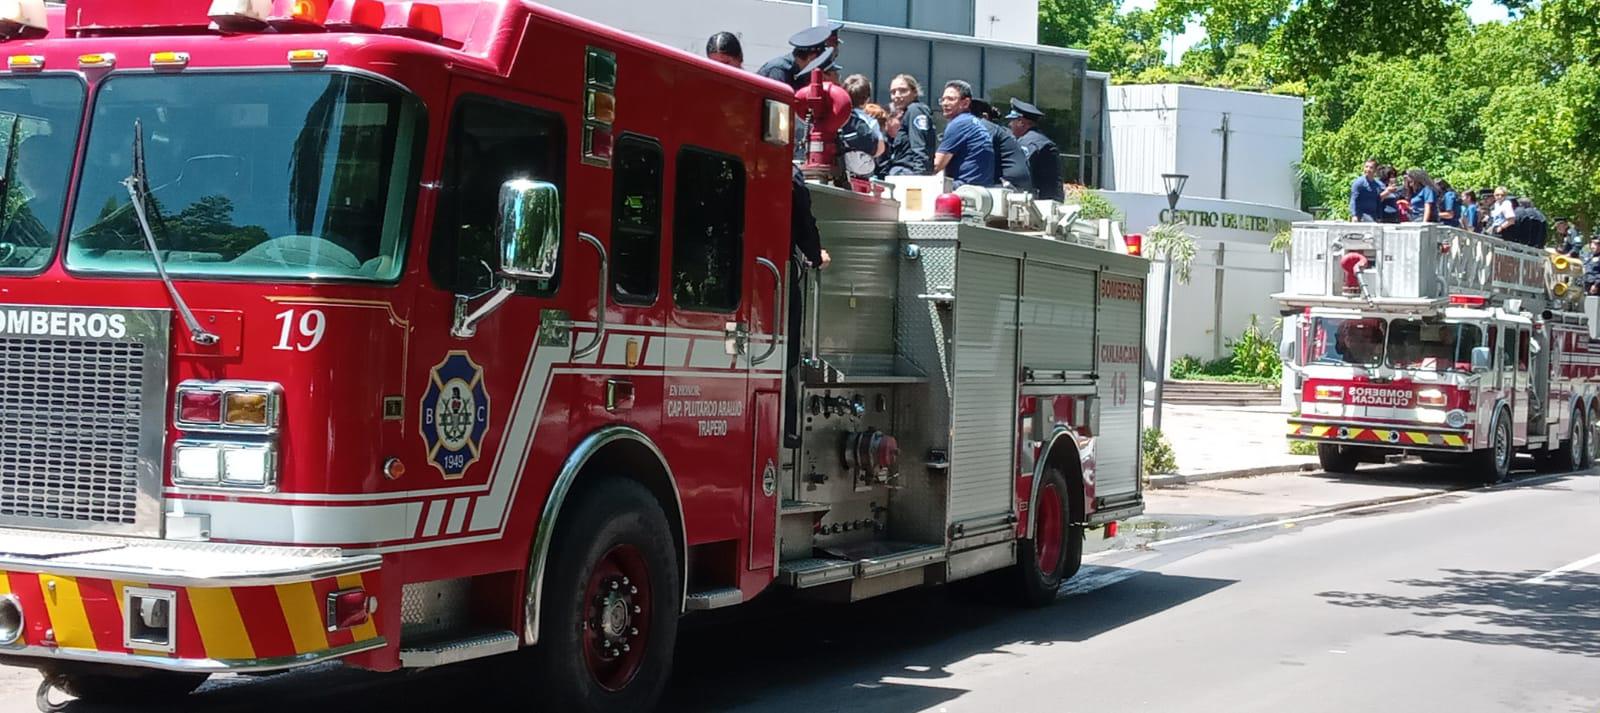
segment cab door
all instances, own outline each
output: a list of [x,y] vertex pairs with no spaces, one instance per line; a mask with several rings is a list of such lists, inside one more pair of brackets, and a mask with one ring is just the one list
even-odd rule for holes
[[747,181],[745,164],[737,157],[687,144],[670,153],[671,217],[670,245],[666,250],[667,275],[662,287],[669,301],[663,353],[664,387],[661,433],[683,500],[690,547],[712,542],[743,541],[747,536],[753,439],[748,367],[751,272],[744,245]]

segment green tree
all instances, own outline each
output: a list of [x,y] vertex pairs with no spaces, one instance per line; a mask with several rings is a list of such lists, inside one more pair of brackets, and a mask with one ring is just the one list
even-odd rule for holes
[[1279,33],[1273,38],[1270,52],[1281,77],[1324,78],[1354,56],[1372,56],[1398,64],[1405,60],[1440,54],[1452,36],[1467,31],[1467,20],[1464,10],[1468,0],[1411,0],[1401,3],[1372,0],[1301,0],[1288,15]]
[[1038,12],[1039,24],[1039,44],[1071,48],[1084,48],[1088,46],[1093,32],[1107,23],[1110,18],[1115,15],[1119,4],[1118,0],[1040,0]]

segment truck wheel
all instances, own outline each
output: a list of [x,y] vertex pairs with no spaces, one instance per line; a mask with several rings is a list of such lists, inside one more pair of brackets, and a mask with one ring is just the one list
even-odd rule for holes
[[1081,566],[1083,546],[1083,526],[1071,524],[1070,492],[1065,477],[1054,467],[1044,470],[1034,507],[1034,537],[1020,541],[1018,549],[1018,562],[1013,568],[1013,590],[1019,603],[1029,607],[1041,607],[1055,601],[1060,584],[1074,575]]
[[[167,702],[183,697],[194,691],[207,680],[208,674],[189,673],[91,666],[68,666],[40,669],[45,679],[62,692],[89,703],[138,703],[147,704]],[[48,693],[42,688],[41,695]]]
[[1354,473],[1359,462],[1359,455],[1353,447],[1336,444],[1320,443],[1317,448],[1320,467],[1326,472],[1346,474]]
[[678,624],[680,579],[672,531],[660,506],[644,487],[628,479],[604,478],[589,489],[563,513],[552,546],[544,592],[540,638],[533,652],[542,684],[538,691],[554,712],[618,713],[653,709],[668,680]]
[[1588,440],[1586,435],[1589,427],[1581,407],[1574,407],[1571,417],[1571,424],[1569,437],[1562,442],[1559,452],[1554,455],[1554,470],[1569,471],[1578,469],[1583,467],[1588,454]]
[[1585,434],[1587,449],[1581,467],[1588,468],[1594,466],[1600,456],[1600,410],[1591,405],[1586,411]]
[[1488,483],[1498,482],[1508,477],[1514,449],[1512,442],[1510,419],[1505,411],[1497,412],[1487,448],[1474,452],[1473,456],[1475,468],[1473,470]]

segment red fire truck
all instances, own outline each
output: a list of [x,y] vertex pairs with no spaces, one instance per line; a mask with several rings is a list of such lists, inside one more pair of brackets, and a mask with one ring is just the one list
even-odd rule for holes
[[[169,0],[162,3],[72,0],[62,7],[0,2],[0,122],[5,150],[0,229],[0,661],[43,669],[46,685],[92,700],[186,694],[211,673],[282,670],[334,659],[372,670],[426,667],[529,648],[529,666],[552,710],[644,711],[665,686],[680,614],[743,603],[773,585],[842,601],[988,574],[1036,606],[1077,570],[1085,531],[1138,513],[1144,259],[1055,237],[1060,229],[1008,230],[970,221],[901,221],[901,202],[819,185],[810,187],[833,266],[805,277],[789,272],[793,94],[781,85],[519,0]],[[788,281],[806,280],[804,359],[786,369]],[[1035,228],[1060,207],[1005,197]]]
[[1316,443],[1323,469],[1351,473],[1360,462],[1378,462],[1412,453],[1427,461],[1468,465],[1468,473],[1491,482],[1506,477],[1516,452],[1530,453],[1541,466],[1570,469],[1592,465],[1600,440],[1596,437],[1600,408],[1600,352],[1593,340],[1596,298],[1585,298],[1577,259],[1441,225],[1314,222],[1295,225],[1287,290],[1277,297],[1288,307],[1301,309],[1296,347],[1287,350],[1285,361],[1294,365],[1299,406],[1289,424],[1289,438]]

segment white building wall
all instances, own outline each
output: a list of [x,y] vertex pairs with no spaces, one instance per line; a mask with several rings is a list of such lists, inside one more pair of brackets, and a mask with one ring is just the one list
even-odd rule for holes
[[[1270,330],[1279,314],[1279,305],[1271,296],[1284,288],[1285,257],[1267,247],[1278,229],[1293,221],[1308,220],[1310,216],[1299,211],[1269,205],[1188,197],[1187,193],[1179,202],[1179,211],[1191,211],[1196,223],[1211,222],[1215,225],[1192,225],[1186,230],[1197,238],[1198,247],[1188,284],[1174,281],[1169,330],[1168,363],[1158,373],[1165,373],[1171,362],[1180,356],[1195,356],[1207,361],[1227,354],[1227,342],[1241,335],[1254,317],[1264,331]],[[1125,214],[1125,233],[1145,233],[1160,222],[1168,204],[1164,195],[1105,191],[1101,194]],[[1145,326],[1147,351],[1152,362],[1157,354],[1160,327],[1159,306],[1163,297],[1164,262],[1156,258],[1148,284],[1149,316]],[[1228,222],[1250,227],[1221,227]],[[1216,287],[1220,276],[1222,287],[1220,296]]]
[[975,0],[974,11],[974,33],[975,37],[1029,45],[1038,44],[1038,0]]
[[[640,2],[636,0],[540,0],[545,5],[697,54],[703,53],[707,39],[716,32],[729,31],[739,36],[744,50],[747,69],[754,70],[771,58],[790,52],[788,37],[812,25],[812,8],[809,2],[786,2],[775,0],[696,0],[692,3],[678,2]],[[826,19],[828,7],[822,6],[821,12]]]
[[[1125,85],[1108,87],[1109,171],[1107,186],[1117,190],[1164,194],[1160,173],[1181,173],[1191,176],[1183,192],[1186,197],[1221,198],[1223,194],[1223,170],[1227,171],[1226,199],[1290,207],[1298,204],[1296,169],[1303,149],[1303,102],[1299,98],[1180,85]],[[1224,114],[1228,117],[1229,138],[1227,162],[1223,161],[1223,139],[1220,131]]]

